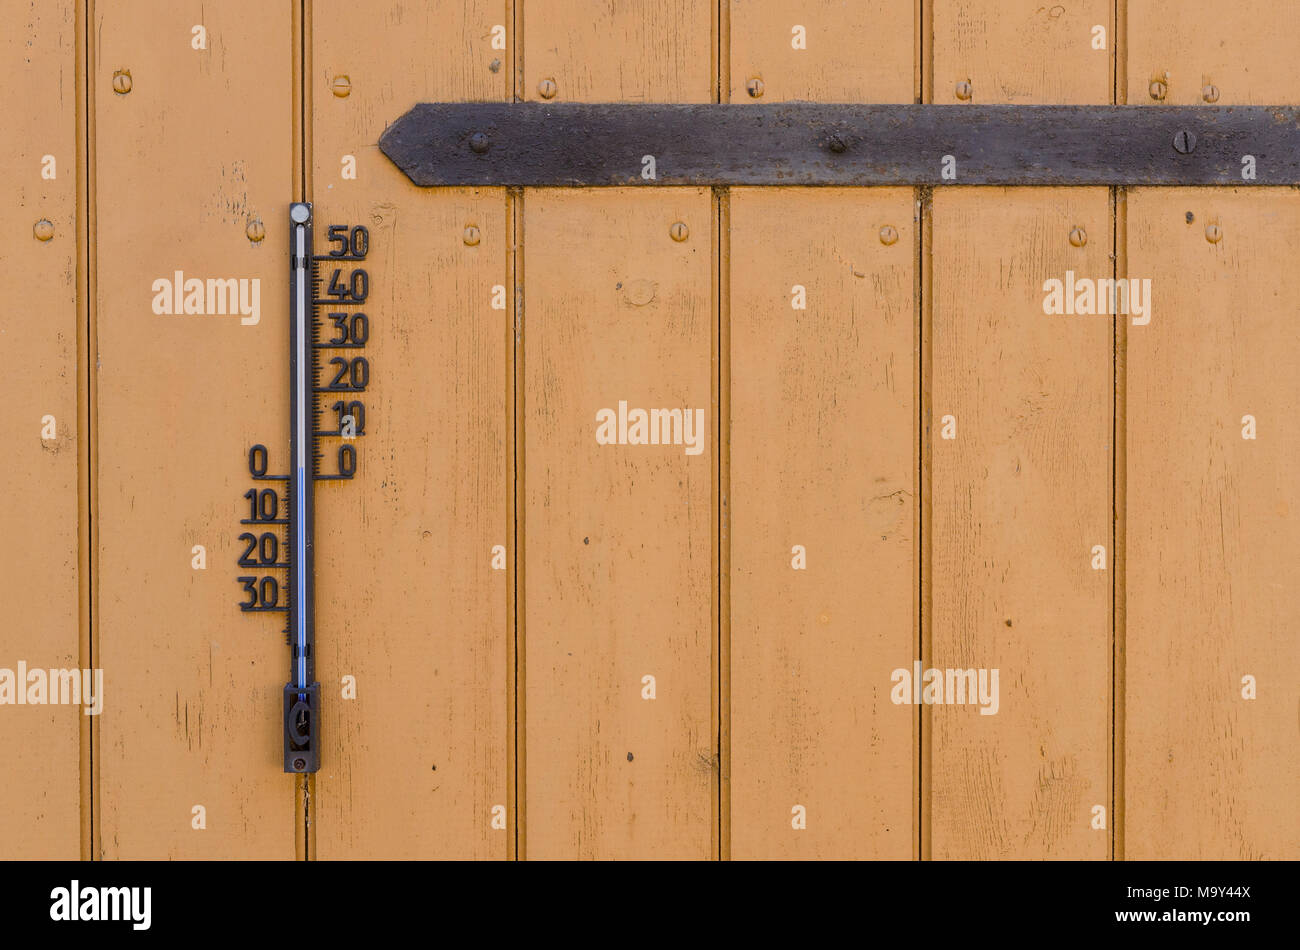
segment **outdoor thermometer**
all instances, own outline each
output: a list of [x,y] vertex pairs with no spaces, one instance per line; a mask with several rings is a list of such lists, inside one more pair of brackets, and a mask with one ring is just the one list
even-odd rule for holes
[[[291,649],[290,676],[283,692],[283,769],[291,773],[317,772],[320,766],[320,687],[314,676],[315,622],[313,544],[315,482],[352,480],[358,467],[355,439],[364,434],[365,408],[360,396],[369,385],[369,363],[358,351],[364,348],[369,336],[369,317],[362,309],[369,295],[369,275],[361,266],[369,251],[369,232],[364,226],[332,225],[328,228],[329,253],[312,254],[313,210],[310,202],[290,205],[290,437],[287,475],[268,475],[269,453],[264,444],[253,445],[248,452],[249,473],[255,482],[275,482],[277,487],[255,487],[244,494],[248,516],[239,523],[251,527],[238,537],[245,546],[238,567],[256,572],[239,576],[246,599],[238,606],[245,613],[280,612],[288,615],[284,638]],[[324,471],[325,444],[334,448],[332,471]],[[321,424],[327,416],[338,427],[323,431]],[[322,288],[322,275],[328,271],[328,285]]]

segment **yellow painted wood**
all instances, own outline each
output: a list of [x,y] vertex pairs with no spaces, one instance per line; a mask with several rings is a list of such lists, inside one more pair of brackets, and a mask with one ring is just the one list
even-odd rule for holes
[[[366,434],[355,441],[360,458],[356,480],[317,486],[318,675],[322,684],[325,752],[312,799],[315,858],[503,858],[514,837],[507,778],[512,709],[508,692],[513,631],[508,622],[514,562],[511,446],[513,309],[509,294],[507,209],[505,189],[417,189],[374,145],[384,128],[415,102],[505,97],[509,90],[511,49],[493,49],[493,27],[510,23],[504,3],[421,3],[405,0],[372,6],[330,1],[312,6],[312,183],[318,243],[331,222],[369,227],[372,251],[363,266],[371,281],[369,359],[372,383],[364,395]],[[348,97],[334,96],[331,84],[341,75],[350,81]],[[330,467],[342,439],[320,442]],[[356,700],[343,698],[343,676],[355,677]],[[357,43],[365,35],[383,36],[383,43]],[[349,156],[355,159],[355,178],[345,177]]]
[[[833,102],[910,103],[914,98],[912,63],[914,56],[913,6],[891,0],[845,3],[841,0],[815,0],[801,3],[794,0],[728,0],[730,35],[730,101],[737,103],[806,100]],[[750,89],[751,80],[759,80],[761,87]]]
[[[1300,464],[1300,441],[1294,425],[1299,389],[1294,368],[1300,357],[1293,310],[1300,282],[1290,260],[1300,241],[1300,203],[1291,189],[1137,189],[1128,196],[1128,269],[1131,277],[1152,282],[1151,323],[1128,330],[1128,484],[1126,857],[1130,859],[1293,859],[1300,851],[1300,823],[1294,801],[1300,770],[1296,739],[1295,684],[1300,673],[1295,634],[1300,617],[1300,570],[1295,554],[1300,541],[1293,477]],[[1254,418],[1255,439],[1245,439],[1246,415]],[[1254,677],[1256,698],[1245,698],[1247,676]],[[1218,242],[1206,240],[1209,227],[1218,228]]]
[[611,3],[606,0],[547,0],[522,3],[523,37],[523,99],[550,99],[556,101],[615,102],[712,102],[716,85],[715,53],[716,48],[714,3],[707,0],[642,0],[636,4]]
[[[736,189],[730,199],[731,422],[730,439],[731,842],[733,858],[909,858],[913,856],[913,758],[915,707],[890,703],[890,671],[915,659],[916,390],[913,199],[911,189]],[[893,228],[888,246],[879,238],[882,228]]]
[[[269,446],[273,470],[285,471],[288,439],[287,216],[293,173],[289,7],[245,1],[214,5],[137,2],[97,3],[92,22],[96,250],[97,484],[95,617],[105,705],[96,739],[98,822],[96,854],[104,858],[227,857],[291,858],[294,854],[294,780],[281,772],[282,691],[288,668],[282,615],[242,616],[235,575],[249,480],[246,452],[255,441]],[[241,315],[155,314],[153,281],[172,278],[178,270],[190,278],[260,280],[260,317],[256,325],[241,325]],[[115,92],[114,72],[130,70],[130,92]],[[207,49],[191,48],[195,24],[207,28]],[[191,567],[195,544],[206,547],[207,569]],[[263,240],[248,237],[250,221],[263,222]],[[206,829],[195,829],[195,806],[205,808]]]
[[[18,107],[0,145],[0,208],[12,228],[1,250],[18,295],[0,320],[8,444],[4,524],[24,543],[0,555],[13,600],[0,639],[0,666],[104,667],[104,716],[69,707],[0,705],[0,755],[20,777],[0,792],[0,856],[76,857],[93,819],[93,857],[577,857],[1294,858],[1300,850],[1295,730],[1297,531],[1288,489],[1296,464],[1292,256],[1300,238],[1291,190],[1137,189],[1111,209],[1105,189],[936,189],[917,206],[909,189],[416,190],[377,150],[382,129],[419,100],[911,102],[919,86],[938,104],[973,103],[1109,103],[1150,103],[1154,79],[1170,104],[1290,103],[1300,16],[1278,4],[1090,0],[1080,5],[952,0],[930,4],[582,0],[181,5],[142,0],[88,3],[89,115],[77,116],[77,4],[1,2],[0,70]],[[372,230],[371,381],[356,481],[322,486],[318,497],[319,677],[324,687],[324,769],[310,781],[281,774],[280,693],[289,669],[281,616],[242,617],[236,574],[250,443],[266,443],[276,472],[287,466],[287,205],[300,194],[315,201],[318,224],[364,224]],[[1044,280],[1112,275],[1153,280],[1152,324],[1043,314]],[[892,675],[919,651],[926,667],[999,669],[998,709],[898,703]],[[258,325],[227,315],[154,313],[154,280],[186,277],[261,280]],[[597,444],[597,410],[704,409],[703,446]],[[90,231],[78,300],[78,220]],[[1117,13],[1128,43],[1115,61]],[[82,133],[91,164],[75,165]]]
[[1300,7],[1268,0],[1239,0],[1228,6],[1207,0],[1127,0],[1128,48],[1127,63],[1128,101],[1133,104],[1155,104],[1151,83],[1164,83],[1162,104],[1179,105],[1295,104],[1300,86],[1300,62],[1294,53],[1300,44]]
[[[523,818],[521,857],[708,857],[717,853],[716,482],[717,414],[713,407],[716,257],[712,201],[706,189],[569,191],[528,190],[522,199],[522,389],[519,484],[522,557],[520,773]],[[524,98],[541,101],[554,83],[554,101],[712,101],[716,89],[714,5],[700,0],[665,0],[626,6],[584,0],[561,5],[525,4],[522,9]],[[686,455],[684,446],[597,445],[596,410],[617,408],[621,399],[631,408],[704,409],[707,422],[701,454]],[[641,699],[644,676],[655,676],[656,699]],[[679,243],[669,233],[679,221],[690,234]]]
[[[1078,3],[1054,3],[1037,0],[934,0],[932,7],[932,35],[927,38],[932,54],[934,104],[958,104],[964,101],[979,104],[1095,104],[1111,102],[1111,59],[1114,40],[1112,3],[1107,0],[1082,0]],[[1105,49],[1093,48],[1095,27],[1104,28]],[[970,84],[970,98],[963,100],[958,94],[958,83]]]
[[[930,854],[935,858],[1105,858],[1111,832],[1091,827],[1095,804],[1110,812],[1111,649],[1112,318],[1104,315],[1045,315],[1044,280],[1111,275],[1108,198],[1105,189],[938,189],[933,208],[933,310],[927,334],[930,351],[928,586],[926,668],[999,670],[997,713],[984,715],[976,704],[926,706]],[[1084,247],[1073,247],[1069,235],[1076,226],[1089,236]],[[1092,569],[1097,545],[1105,548],[1105,570]],[[942,437],[950,422],[956,438]]]
[[[1107,315],[1047,316],[1043,310],[1045,279],[1111,277],[1112,218],[1106,189],[959,189],[939,187],[933,197],[926,324],[927,464],[922,593],[924,669],[999,669],[999,712],[982,716],[975,705],[927,705],[923,720],[922,853],[933,858],[1107,857],[1111,850],[1113,586],[1113,319]],[[947,0],[932,7],[933,102],[1098,104],[1112,101],[1112,4],[1095,0],[1075,5]],[[956,439],[943,439],[944,416],[955,419]],[[1105,569],[1093,570],[1094,546],[1105,549]],[[1094,48],[1094,26],[1105,28],[1105,49]],[[1082,248],[1070,243],[1075,227],[1088,237]],[[970,83],[969,100],[959,98],[959,83]]]
[[[715,630],[712,613],[715,582],[713,454],[717,452],[711,347],[716,315],[712,295],[711,201],[707,190],[617,191],[536,190],[525,197],[524,428],[523,464],[526,640],[526,853],[529,858],[596,857],[708,858],[715,848],[716,750],[712,727]],[[634,445],[597,444],[597,412],[630,409],[679,409],[703,414],[704,430],[695,429],[698,453],[685,444]],[[686,241],[674,241],[669,230],[679,221],[690,230]],[[642,697],[652,676],[655,699]]]
[[[0,140],[0,213],[7,231],[0,260],[8,277],[6,303],[0,310],[0,345],[5,356],[0,398],[6,408],[0,428],[7,451],[0,482],[0,519],[8,539],[0,552],[0,571],[7,590],[0,650],[0,758],[9,777],[0,791],[0,857],[14,859],[78,858],[80,851],[79,733],[89,725],[82,706],[55,704],[52,691],[31,692],[48,678],[50,669],[78,671],[83,665],[79,650],[78,455],[77,165],[76,34],[75,4],[67,0],[40,5],[4,0],[0,5],[0,70],[9,103]],[[19,676],[19,663],[46,671],[33,682]],[[43,703],[16,705],[20,693]],[[85,699],[59,689],[58,699]]]

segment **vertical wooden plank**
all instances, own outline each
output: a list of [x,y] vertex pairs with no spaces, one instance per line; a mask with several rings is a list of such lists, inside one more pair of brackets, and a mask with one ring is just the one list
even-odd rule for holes
[[[1077,4],[1044,3],[1039,0],[934,0],[932,17],[933,65],[933,103],[954,104],[965,101],[983,104],[1093,104],[1110,101],[1113,4],[1107,0],[1082,0]],[[1104,30],[1104,46],[1094,46],[1097,26]],[[957,86],[961,83],[970,84],[969,97],[962,100]]]
[[[1047,315],[1045,281],[1112,278],[1112,222],[1107,189],[937,189],[933,197],[931,286],[923,330],[927,355],[927,486],[924,540],[922,669],[944,670],[944,704],[927,704],[923,720],[923,854],[936,858],[1104,858],[1110,853],[1112,672],[1113,318],[1107,314]],[[1094,0],[1072,7],[952,0],[935,4],[933,15],[934,102],[960,102],[958,83],[970,83],[970,102],[1102,104],[1111,101],[1111,4]],[[981,713],[984,704],[953,705],[946,670],[977,670],[998,670],[997,713]],[[1095,25],[1106,28],[1105,47],[1093,45]]]
[[[913,6],[891,0],[868,0],[851,4],[836,0],[727,0],[730,11],[730,99],[736,103],[796,100],[869,103],[909,103],[913,101]],[[751,90],[752,79],[762,84]]]
[[[106,858],[233,857],[289,858],[294,855],[293,784],[281,771],[281,694],[288,669],[280,615],[240,616],[238,518],[247,517],[247,447],[262,441],[282,466],[287,452],[287,208],[291,198],[292,36],[289,6],[242,1],[222,5],[136,1],[96,5],[93,12],[97,251],[96,325],[98,490],[96,612],[105,701],[96,744],[100,817],[97,856]],[[249,314],[218,314],[203,300],[201,313],[164,313],[177,271],[187,279],[244,281]],[[206,548],[206,568],[193,568],[196,545]],[[206,30],[205,48],[196,48],[195,25]]]
[[738,189],[731,194],[731,707],[732,857],[905,858],[913,856],[913,707],[890,704],[890,670],[910,667],[915,655],[915,401],[912,189]]
[[0,858],[78,858],[80,851],[79,735],[86,719],[81,706],[56,704],[51,692],[34,693],[18,664],[30,670],[79,670],[78,453],[77,169],[76,4],[66,0],[36,6],[16,0],[0,1],[0,71],[10,104],[0,145],[0,215],[6,224],[0,262],[9,278],[6,306],[0,311],[0,336],[5,368],[0,388],[7,459],[0,480],[0,516],[10,540],[0,551],[0,573],[9,592],[0,639],[0,759],[12,777],[0,790]]
[[523,98],[562,101],[611,102],[713,102],[716,83],[713,1],[709,0],[643,0],[635,4],[612,3],[607,0],[554,0],[548,3],[523,3]]
[[[730,517],[731,835],[732,857],[910,857],[913,853],[915,711],[889,703],[889,670],[910,664],[915,655],[915,552],[916,404],[913,192],[909,189],[736,189],[730,195],[730,490],[724,501]],[[786,100],[908,102],[913,99],[914,10],[897,4],[730,3],[731,96],[737,103]]]
[[[507,307],[507,211],[505,189],[417,189],[374,145],[385,128],[415,102],[504,98],[510,78],[506,4],[391,1],[374,6],[328,0],[312,7],[312,192],[320,241],[328,223],[367,225],[370,231],[370,336],[365,351],[373,380],[363,397],[366,433],[355,441],[359,460],[356,480],[317,485],[318,672],[323,692],[324,759],[312,798],[318,858],[504,858],[511,835],[508,802],[509,670],[512,539],[511,398],[512,308]],[[328,471],[342,440],[321,440]],[[355,700],[341,695],[344,676],[356,678]],[[340,76],[348,77],[348,96],[333,94]]]
[[[717,855],[716,622],[716,415],[713,399],[715,321],[713,206],[708,190],[690,188],[637,193],[633,190],[537,190],[524,196],[523,445],[520,477],[524,494],[522,638],[525,825],[521,853],[527,857],[708,857]],[[712,101],[715,87],[714,9],[702,0],[663,0],[627,7],[585,0],[554,9],[524,5],[524,96],[535,100],[554,90],[556,100]],[[705,415],[698,446],[597,444],[597,411],[618,408],[622,400],[628,409],[677,409]],[[646,676],[654,677],[655,699],[642,699]],[[669,233],[678,222],[689,232],[676,241]]]
[[[1298,775],[1294,698],[1283,685],[1296,682],[1296,523],[1287,486],[1300,452],[1290,421],[1296,401],[1296,342],[1286,301],[1296,288],[1287,253],[1297,245],[1295,194],[1285,190],[1138,189],[1129,197],[1129,274],[1151,282],[1155,311],[1150,324],[1129,329],[1128,467],[1128,630],[1125,786],[1126,857],[1294,858],[1300,850],[1300,828],[1293,799]],[[1128,95],[1133,103],[1218,104],[1294,103],[1300,81],[1294,50],[1300,31],[1300,13],[1288,6],[1246,0],[1225,20],[1212,4],[1129,0]],[[1254,676],[1257,699],[1246,699],[1243,677]],[[1243,439],[1245,416],[1253,417],[1258,437]]]
[[[706,188],[643,192],[625,189],[581,192],[539,189],[526,197],[525,458],[527,821],[527,857],[707,857],[712,853],[715,740],[710,732],[712,687],[713,497],[711,459],[716,450],[712,407],[711,204]],[[599,444],[598,412],[673,409],[690,414],[691,430],[676,426],[676,443]],[[676,221],[691,229],[688,239],[677,243],[668,233]]]
[[[1268,105],[1294,102],[1300,86],[1300,61],[1294,53],[1300,43],[1300,7],[1263,0],[1240,0],[1232,5],[1229,17],[1221,4],[1199,0],[1127,0],[1128,39],[1127,74],[1128,102],[1134,104],[1207,105]],[[1153,91],[1153,81],[1163,85]]]
[[[1296,511],[1294,483],[1300,457],[1295,415],[1300,396],[1295,367],[1300,358],[1293,301],[1300,295],[1300,277],[1290,263],[1300,240],[1300,196],[1288,189],[1135,189],[1128,198],[1128,256],[1130,277],[1151,281],[1151,323],[1129,328],[1128,469],[1128,616],[1126,806],[1126,856],[1133,859],[1294,859],[1300,852],[1300,821],[1294,801],[1300,779],[1295,697],[1300,665],[1295,633],[1300,624],[1300,518]],[[1218,229],[1216,242],[1206,239],[1210,227]]]
[[[1091,828],[1093,806],[1110,809],[1112,318],[1103,314],[1046,315],[1044,281],[1110,277],[1109,201],[1105,189],[968,189],[940,191],[934,197],[931,414],[928,420],[931,466],[929,543],[930,641],[923,668],[999,671],[996,703],[953,705],[945,678],[945,703],[927,706],[931,853],[934,858],[1106,857],[1110,827]],[[1084,247],[1071,246],[1074,227],[1089,235]]]

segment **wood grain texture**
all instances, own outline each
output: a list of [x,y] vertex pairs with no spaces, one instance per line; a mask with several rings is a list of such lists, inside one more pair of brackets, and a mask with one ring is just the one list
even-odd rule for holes
[[[493,568],[493,547],[500,544],[513,562],[511,424],[512,309],[492,309],[494,289],[509,284],[505,189],[423,191],[412,186],[374,146],[385,125],[414,101],[502,98],[508,91],[510,50],[491,49],[492,26],[509,22],[503,3],[421,3],[405,0],[373,7],[341,2],[316,3],[312,18],[312,182],[319,244],[327,223],[364,224],[370,228],[371,334],[366,350],[373,381],[365,395],[366,434],[357,440],[359,468],[355,481],[317,486],[317,638],[326,748],[313,799],[316,858],[505,858],[515,818],[492,828],[493,806],[507,806],[511,571]],[[330,84],[337,75],[348,75],[352,90],[345,99],[332,95]],[[342,676],[356,677],[356,700],[341,698]],[[384,44],[358,44],[354,38],[381,29]],[[342,178],[344,155],[356,158],[356,179]],[[328,465],[341,440],[322,440]],[[463,235],[470,226],[478,228],[478,244],[468,246]]]
[[[282,690],[288,674],[282,614],[240,615],[238,519],[247,516],[248,446],[261,441],[283,472],[288,443],[288,297],[282,293],[288,270],[287,208],[292,194],[290,8],[247,1],[204,7],[139,1],[96,5],[93,22],[97,271],[98,467],[96,618],[105,697],[96,743],[99,810],[96,856],[105,858],[230,857],[291,858],[294,854],[293,780],[281,773]],[[156,314],[152,282],[180,270],[188,277],[260,279],[260,322],[245,326],[238,315]],[[191,48],[191,27],[200,21],[207,29],[207,50]],[[250,218],[264,221],[266,239],[253,243],[245,232]],[[130,69],[131,92],[114,92],[114,71]],[[207,569],[191,568],[193,545],[206,546]],[[206,808],[206,830],[192,828],[192,807]]]
[[[713,344],[715,333],[713,206],[707,189],[685,188],[659,192],[532,190],[522,198],[523,288],[520,463],[522,580],[520,770],[524,815],[519,856],[531,858],[586,857],[704,858],[717,855],[716,544],[714,497],[717,415],[713,405]],[[557,101],[712,101],[716,85],[712,4],[699,0],[661,0],[626,6],[581,0],[523,5],[523,98],[538,101],[540,80],[555,81]],[[703,453],[686,456],[683,446],[597,445],[595,414],[624,400],[630,408],[705,409]],[[656,676],[656,700],[642,700],[643,676]],[[668,233],[676,221],[688,226],[689,239],[677,243]]]
[[[731,416],[730,423],[731,837],[733,858],[908,858],[913,856],[913,759],[915,708],[890,703],[891,670],[910,667],[915,655],[916,503],[913,203],[911,189],[739,189],[731,193]],[[806,810],[806,829],[794,830],[792,810],[798,804]],[[886,247],[878,236],[882,226],[894,227],[897,241]],[[806,551],[806,569],[793,569],[795,544]],[[807,309],[793,309],[795,285],[803,288]]]
[[[981,104],[1097,104],[1111,101],[1112,3],[1107,0],[1083,0],[1076,4],[1043,3],[1038,0],[934,0],[932,7],[933,103],[958,105],[957,84],[965,81],[971,85],[970,102]],[[1100,25],[1106,29],[1106,49],[1092,48],[1093,27]]]
[[[0,428],[7,451],[0,482],[0,518],[9,541],[0,550],[0,572],[8,592],[0,638],[0,666],[15,678],[0,710],[0,758],[10,779],[0,787],[0,859],[78,858],[80,851],[79,733],[86,718],[80,705],[11,705],[30,684],[16,680],[20,660],[30,669],[76,670],[83,665],[79,655],[78,453],[77,163],[76,38],[75,3],[67,0],[40,5],[0,1],[0,69],[9,102],[0,141],[0,213],[6,232],[0,263],[8,277],[5,307],[0,308],[0,337],[5,369],[0,384],[0,400],[6,408]],[[40,241],[35,231],[42,220],[52,226],[52,237]],[[42,176],[51,155],[55,179]]]
[[[907,103],[913,102],[913,10],[911,4],[886,0],[846,3],[841,0],[757,0],[727,0],[730,14],[730,101],[738,103],[801,100],[836,102]],[[752,96],[747,84],[755,78],[762,82],[761,97]]]
[[[983,716],[975,705],[933,705],[926,708],[931,851],[933,858],[1105,858],[1110,831],[1089,828],[1094,804],[1110,809],[1110,775],[1112,319],[1104,315],[1045,316],[1043,282],[1049,278],[1110,276],[1108,196],[1103,189],[970,189],[937,191],[933,211],[933,315],[929,331],[932,359],[930,419],[929,638],[925,667],[1000,670],[998,713]],[[1076,225],[1092,236],[1083,248],[1072,247],[1068,235]],[[1106,571],[1090,567],[1094,544],[1106,547]],[[944,416],[955,416],[956,439],[941,438]]]
[[[524,519],[526,642],[526,853],[529,858],[602,857],[708,858],[714,852],[717,769],[713,714],[714,491],[712,461],[716,446],[711,349],[715,313],[712,295],[711,200],[705,189],[675,189],[663,192],[587,192],[536,190],[525,198]],[[702,410],[705,422],[699,454],[688,454],[686,444],[602,445],[596,441],[597,411],[626,407]],[[668,232],[676,221],[689,227],[689,239],[677,243]],[[644,676],[655,676],[656,699],[642,699]]]
[[1208,0],[1127,0],[1128,45],[1127,66],[1128,102],[1135,104],[1153,104],[1149,86],[1157,79],[1165,84],[1164,103],[1179,105],[1206,105],[1206,86],[1214,86],[1216,105],[1271,105],[1295,103],[1300,92],[1300,61],[1294,53],[1300,44],[1300,7],[1263,0],[1237,0],[1230,9]]
[[[1300,517],[1296,514],[1294,475],[1300,464],[1296,414],[1300,391],[1294,366],[1300,361],[1294,302],[1300,293],[1300,278],[1289,261],[1300,240],[1300,196],[1289,190],[1139,189],[1128,196],[1129,275],[1152,280],[1153,303],[1151,324],[1129,328],[1128,481],[1126,856],[1131,859],[1294,859],[1300,855],[1300,823],[1295,798],[1300,781],[1296,711],[1300,661],[1295,632],[1300,623]],[[1243,699],[1243,676],[1257,681],[1257,699]],[[1254,416],[1257,438],[1243,439],[1245,415]],[[1222,231],[1217,244],[1205,239],[1210,224]]]
[[523,99],[548,98],[539,94],[539,84],[546,80],[554,83],[553,101],[625,102],[713,102],[716,83],[714,21],[714,3],[709,0],[646,0],[627,4],[596,0],[532,0],[523,4]]

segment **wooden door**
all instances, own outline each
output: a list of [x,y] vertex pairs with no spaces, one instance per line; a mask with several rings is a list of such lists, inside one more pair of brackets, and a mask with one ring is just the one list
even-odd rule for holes
[[[790,0],[419,0],[180,3],[1,0],[0,68],[22,106],[0,150],[1,257],[16,289],[0,319],[8,463],[0,472],[8,539],[0,563],[12,600],[0,638],[0,756],[24,777],[0,790],[0,853],[7,857],[615,859],[1297,858],[1299,530],[1289,478],[1299,461],[1293,259],[1300,244],[1300,205],[1290,187],[966,186],[959,168],[935,186],[415,187],[377,147],[382,132],[418,102],[996,105],[1296,104],[1300,17],[1263,0],[1240,3],[1231,18],[1205,2]],[[262,533],[247,452],[261,443],[275,466],[289,451],[288,206],[311,201],[322,247],[330,225],[368,233],[363,431],[321,438],[323,456],[356,458],[355,477],[316,487],[317,674],[322,688],[322,769],[309,777],[281,772],[281,708],[288,656],[277,612],[241,615],[240,559]],[[1048,295],[1078,282],[1132,288],[1127,312],[1053,312]]]

